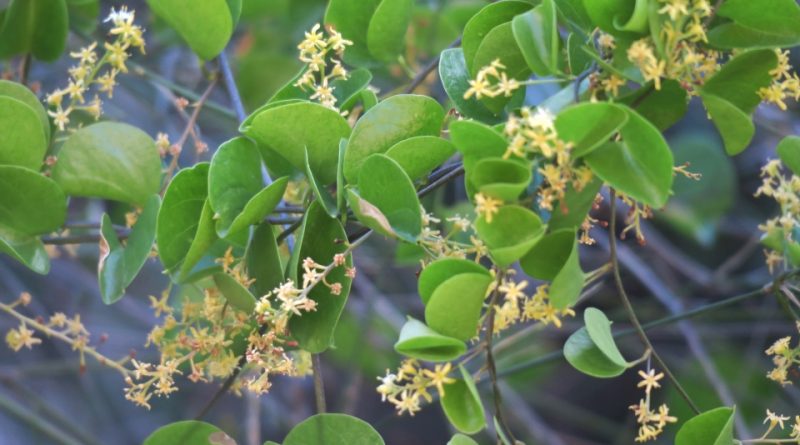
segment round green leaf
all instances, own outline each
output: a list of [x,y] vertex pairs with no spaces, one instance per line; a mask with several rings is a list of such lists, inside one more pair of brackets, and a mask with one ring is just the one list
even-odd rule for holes
[[594,204],[596,197],[602,186],[602,181],[595,176],[590,183],[586,184],[582,190],[578,191],[570,183],[563,199],[556,203],[555,209],[547,223],[549,230],[554,231],[565,228],[577,230],[581,225]]
[[[482,68],[489,65],[497,59],[506,67],[505,71],[508,77],[522,81],[528,78],[531,72],[515,40],[511,22],[506,22],[492,29],[481,42],[475,54],[471,71],[473,77],[477,75],[478,71]],[[513,97],[499,96],[492,98],[483,98],[482,102],[491,111],[497,114],[510,102]],[[524,94],[524,89],[519,89],[520,94]]]
[[225,273],[218,273],[213,275],[214,282],[220,292],[231,306],[249,314],[253,312],[256,304],[256,298],[241,284],[237,280]]
[[733,430],[735,409],[726,407],[721,407],[700,414],[688,420],[681,428],[678,432],[675,439],[675,445],[729,445],[734,443]]
[[570,256],[573,250],[575,243],[575,231],[570,229],[563,229],[554,231],[546,235],[540,240],[536,244],[520,261],[520,265],[525,273],[537,279],[550,281],[554,279],[562,269]]
[[663,79],[659,90],[644,88],[638,89],[628,95],[620,97],[618,101],[632,107],[635,103],[637,112],[663,131],[669,128],[682,119],[688,110],[689,97],[687,92],[677,81],[670,79]]
[[628,114],[628,122],[619,130],[623,141],[606,143],[585,157],[585,161],[597,175],[607,183],[638,201],[656,208],[662,208],[668,199],[673,180],[673,158],[669,147],[658,129],[632,109],[625,107]]
[[[372,75],[370,71],[364,68],[360,68],[349,72],[347,79],[343,79],[339,78],[331,81],[330,84],[333,89],[333,96],[337,99],[336,104],[341,109],[348,109],[354,105],[358,99],[361,92],[368,87],[372,79]],[[307,68],[303,68],[277,92],[270,98],[267,104],[275,104],[282,101],[291,100],[304,100],[308,101],[314,92],[310,89],[302,89],[296,85],[297,81],[305,74]]]
[[218,221],[217,229],[221,236],[227,234],[234,221],[242,212],[250,200],[262,189],[263,183],[261,175],[261,157],[254,143],[245,137],[237,137],[221,145],[212,158],[208,176],[208,199]]
[[414,4],[414,0],[383,0],[378,6],[370,20],[367,32],[367,47],[372,56],[379,60],[386,61],[392,61],[400,54],[404,47],[406,31],[410,22]]
[[98,264],[98,275],[101,298],[105,304],[113,304],[124,296],[126,289],[133,281],[149,257],[156,237],[156,226],[161,200],[158,195],[153,195],[147,202],[133,227],[125,245],[121,245],[109,216],[104,213],[101,224],[100,258]]
[[426,324],[436,331],[446,336],[465,341],[475,336],[478,331],[478,323],[488,287],[492,281],[492,277],[482,273],[462,273],[446,280],[436,287],[426,304],[425,311],[425,318]]
[[478,443],[468,436],[461,434],[455,434],[446,445],[478,445]]
[[179,421],[164,426],[156,430],[145,439],[143,445],[172,445],[181,444],[204,445],[216,445],[229,444],[231,440],[224,432],[215,426],[201,421]]
[[214,213],[207,199],[202,206],[202,210],[199,216],[199,220],[196,224],[192,221],[189,228],[193,234],[189,247],[181,263],[177,283],[189,282],[190,278],[199,277],[191,274],[194,268],[202,259],[205,254],[219,238],[216,230],[214,218]]
[[602,378],[610,378],[619,376],[626,370],[627,366],[619,365],[608,358],[595,344],[590,337],[586,328],[582,327],[570,336],[564,346],[563,351],[565,358],[574,368],[583,373],[593,377]]
[[477,121],[461,120],[450,123],[449,128],[451,140],[458,150],[463,156],[465,169],[469,171],[472,165],[481,159],[488,157],[501,158],[506,151],[508,144],[503,136],[489,126]]
[[434,100],[426,96],[414,95],[395,95],[381,102],[372,108],[359,119],[352,131],[345,155],[344,164],[344,176],[350,184],[355,183],[362,165],[369,156],[376,153],[384,153],[400,141],[416,136],[436,136],[440,135],[444,114],[442,107]]
[[0,97],[8,97],[19,100],[33,109],[40,121],[45,134],[45,140],[49,142],[50,136],[50,121],[46,111],[42,104],[34,93],[26,86],[16,82],[0,79]]
[[501,267],[507,267],[525,255],[536,243],[544,233],[545,228],[539,216],[530,210],[516,205],[507,205],[500,208],[498,212],[494,215],[491,223],[487,222],[484,216],[479,217],[475,224],[478,235],[486,244],[492,257],[497,265]]
[[328,414],[316,414],[296,425],[289,433],[283,441],[283,445],[384,445],[384,441],[371,425],[355,417],[343,414]]
[[492,196],[504,201],[516,201],[527,188],[532,179],[532,173],[530,167],[516,161],[493,158],[486,158],[477,162],[470,167],[469,181],[474,188],[487,195]]
[[68,32],[68,13],[66,0],[12,0],[5,11],[4,18],[0,31],[0,58],[6,58],[16,55],[30,53],[40,60],[53,61],[57,59],[65,49]]
[[703,103],[712,121],[718,130],[723,140],[726,152],[732,156],[740,153],[747,148],[755,135],[755,126],[749,115],[726,100],[711,94],[701,93]]
[[493,114],[482,102],[474,97],[468,99],[464,99],[464,95],[470,87],[468,82],[473,78],[468,71],[462,48],[451,48],[443,51],[440,56],[439,67],[439,77],[445,91],[459,113],[467,117],[489,122],[497,121],[498,117]]
[[258,110],[241,125],[240,131],[256,140],[261,145],[281,155],[300,171],[305,169],[305,146],[310,156],[310,163],[315,176],[323,185],[332,184],[336,179],[336,170],[329,167],[337,163],[339,142],[343,138],[350,136],[350,127],[345,119],[336,111],[318,104],[309,102],[292,102]]
[[233,32],[233,19],[230,8],[225,0],[205,0],[198,2],[191,0],[148,0],[147,2],[151,9],[179,33],[194,52],[204,60],[210,60],[224,50]]
[[50,267],[50,258],[43,244],[39,238],[33,236],[20,234],[15,231],[0,226],[0,251],[7,254],[35,272],[44,275],[48,274]]
[[201,218],[208,191],[208,179],[209,163],[200,163],[190,168],[180,170],[172,180],[167,188],[158,217],[156,230],[159,256],[165,269],[169,271],[175,269],[187,255],[203,218]]
[[553,0],[545,0],[532,10],[515,17],[512,22],[513,35],[530,70],[540,77],[554,74],[559,71],[558,62],[560,54],[560,39],[558,34],[557,13]]
[[[332,294],[329,288],[323,284],[316,285],[309,293],[309,297],[317,303],[316,310],[290,319],[289,328],[303,350],[313,353],[321,353],[332,345],[335,330],[349,294],[352,279],[345,275],[345,268],[352,267],[352,255],[347,254],[345,267],[336,267],[328,275],[326,279],[328,283],[340,283],[342,287],[341,293],[337,295]],[[330,217],[316,200],[307,209],[301,233],[296,242],[295,248],[299,253],[298,262],[310,257],[319,264],[326,265],[331,263],[335,255],[346,251],[347,234],[338,219]],[[297,277],[302,276],[302,264],[296,264]]]
[[[365,208],[371,210],[366,204],[359,201],[354,208],[357,217],[361,214],[373,217],[362,221],[370,227],[380,231],[386,235],[395,236],[410,242],[414,242],[422,229],[422,221],[421,206],[415,190],[413,184],[397,162],[382,154],[377,154],[369,157],[363,164],[358,177],[358,189],[361,200],[365,201],[373,206],[381,214],[377,216],[373,211],[364,212]],[[373,218],[380,219],[380,215],[386,220],[376,226]],[[391,231],[386,230],[386,222]]]
[[456,359],[466,352],[466,346],[465,342],[451,337],[445,336],[436,332],[421,322],[413,318],[409,318],[401,330],[399,338],[394,347],[397,352],[406,356],[432,362],[444,362]]
[[489,32],[497,26],[511,21],[517,15],[531,9],[531,4],[523,1],[510,0],[490,4],[485,6],[468,21],[464,28],[461,45],[468,70],[473,75],[481,67],[475,67],[474,60],[479,47]]
[[422,178],[435,168],[440,166],[456,152],[455,148],[451,142],[436,136],[417,136],[398,142],[387,150],[385,154],[390,158],[396,161],[405,171],[410,179],[414,180]]
[[109,122],[100,122],[83,128],[72,134],[63,145],[58,155],[58,161],[53,169],[52,176],[68,195],[97,197],[143,205],[150,196],[159,192],[161,173],[161,160],[154,142],[151,137],[138,128],[126,124]]
[[474,434],[482,430],[485,426],[485,412],[473,380],[471,376],[463,367],[459,367],[462,375],[462,379],[458,379],[453,383],[449,384],[444,387],[445,392],[440,402],[445,413],[448,419],[455,428],[460,431],[467,434]]
[[628,120],[628,115],[624,109],[609,103],[601,102],[597,103],[584,103],[571,106],[559,113],[555,120],[555,127],[560,139],[573,143],[574,147],[571,153],[572,157],[577,159],[587,154],[609,140]]
[[776,149],[777,153],[784,165],[785,165],[796,175],[800,175],[800,136],[787,136],[779,143]]
[[11,97],[0,95],[0,164],[9,165],[16,165],[38,171],[41,167],[48,143],[45,138],[45,133],[40,120],[35,111],[29,106],[21,101]]
[[375,64],[367,45],[368,32],[373,15],[380,4],[382,0],[363,0],[359,1],[345,0],[331,0],[328,4],[324,19],[325,25],[331,25],[347,39],[352,41],[353,45],[346,50],[344,56],[344,61],[349,64],[357,66],[365,66]]
[[427,304],[435,290],[445,281],[454,276],[465,273],[478,274],[483,274],[491,278],[489,271],[479,264],[473,261],[457,258],[442,258],[427,265],[420,274],[418,280],[418,291],[422,300],[423,304]]
[[764,0],[757,2],[746,0],[726,0],[718,10],[718,15],[733,20],[733,23],[724,23],[710,30],[708,36],[710,44],[717,47],[729,49],[740,48],[764,48],[787,47],[800,45],[800,31],[797,26],[800,21],[800,7],[795,0]]
[[776,68],[778,60],[774,50],[763,49],[744,52],[736,56],[723,65],[721,69],[706,81],[701,90],[702,95],[714,95],[729,102],[747,114],[751,114],[762,100],[758,93],[761,88],[768,87],[773,81],[770,71]]
[[55,182],[37,172],[21,167],[0,165],[0,196],[4,197],[0,203],[0,228],[13,232],[17,239],[25,235],[37,235],[51,232],[61,227],[66,219],[66,199],[62,191]]
[[273,226],[267,222],[264,222],[255,228],[247,248],[245,257],[247,267],[248,277],[255,280],[252,286],[256,295],[261,296],[265,295],[283,282],[284,278],[283,272],[283,268],[277,244]]
[[589,307],[584,312],[584,322],[589,336],[592,341],[609,360],[618,365],[627,367],[628,363],[621,354],[614,340],[610,327],[612,323],[608,319],[603,312],[595,308]]

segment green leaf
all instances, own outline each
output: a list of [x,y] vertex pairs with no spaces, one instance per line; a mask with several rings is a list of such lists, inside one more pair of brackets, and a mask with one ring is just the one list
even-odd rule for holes
[[[352,255],[347,254],[345,267],[335,267],[326,278],[328,283],[340,283],[342,287],[341,293],[337,295],[332,294],[329,288],[322,283],[316,286],[310,291],[308,296],[317,303],[316,310],[290,319],[289,328],[303,350],[313,353],[320,353],[332,346],[335,329],[347,300],[352,280],[345,275],[345,269],[352,266]],[[307,209],[303,224],[301,237],[298,238],[295,249],[299,249],[299,259],[311,258],[319,264],[326,265],[331,263],[335,255],[346,251],[347,235],[341,223],[328,215],[316,200]],[[297,276],[302,276],[302,264],[297,264]]]
[[468,71],[473,74],[481,67],[474,67],[474,59],[482,42],[489,32],[499,25],[509,22],[517,15],[531,9],[531,4],[526,2],[513,0],[508,0],[487,5],[472,17],[467,23],[464,28],[461,46]]
[[748,147],[755,134],[755,126],[750,116],[729,102],[711,94],[700,93],[704,105],[712,121],[718,130],[724,143],[726,152],[732,156],[740,153]]
[[310,163],[308,162],[309,158],[308,153],[306,149],[306,157],[305,174],[317,200],[331,217],[337,217],[339,211],[337,207],[337,202],[326,188],[320,184],[318,182],[314,176]]
[[724,23],[710,30],[708,36],[710,44],[717,47],[730,49],[737,48],[764,48],[787,47],[800,45],[800,31],[796,25],[800,20],[800,7],[795,0],[764,0],[757,2],[745,0],[728,0],[721,5],[718,11],[719,16],[731,19],[734,23]]
[[483,216],[479,217],[475,224],[476,230],[481,239],[485,242],[492,257],[496,264],[501,267],[507,267],[525,255],[542,236],[545,228],[537,214],[526,208],[515,205],[507,205],[500,208],[489,224]]
[[444,111],[436,101],[426,96],[402,94],[390,97],[373,107],[358,120],[350,136],[344,160],[344,176],[350,184],[355,183],[361,166],[370,155],[377,153],[384,153],[397,143],[406,139],[417,136],[439,136],[444,118]]
[[600,27],[604,31],[616,35],[625,34],[617,25],[621,23],[627,23],[633,17],[637,2],[633,0],[583,0],[583,4],[588,15],[591,19],[593,23]]
[[796,175],[800,175],[800,136],[787,136],[779,143],[776,149],[778,155],[783,163]]
[[254,143],[245,137],[237,137],[222,144],[212,158],[208,176],[208,201],[214,211],[217,221],[217,232],[223,237],[228,233],[234,221],[242,212],[247,204],[261,189],[263,185],[261,174],[261,157]]
[[489,271],[479,264],[473,261],[457,258],[442,258],[431,263],[426,266],[419,275],[418,284],[418,290],[423,304],[427,304],[436,289],[444,282],[450,278],[462,274],[483,274],[491,278]]
[[701,91],[701,95],[714,95],[729,102],[747,114],[751,114],[762,100],[758,94],[759,89],[770,86],[773,80],[769,72],[777,66],[778,61],[774,50],[751,50],[738,55],[723,65],[721,69],[706,81]]
[[567,52],[569,72],[576,75],[585,71],[590,68],[592,62],[592,58],[588,56],[584,48],[588,48],[584,37],[582,37],[575,33],[570,33],[567,39]]
[[51,61],[57,60],[66,47],[66,42],[68,34],[68,12],[65,0],[12,0],[5,11],[3,23],[0,27],[0,58],[8,58],[15,55],[30,53],[40,60]]
[[409,318],[406,322],[401,330],[398,340],[394,347],[397,352],[406,356],[432,362],[444,362],[453,360],[463,355],[466,351],[466,345],[463,341],[440,334],[416,319]]
[[336,179],[336,171],[329,166],[337,164],[339,141],[350,136],[350,127],[345,119],[336,111],[316,103],[304,102],[293,102],[257,110],[240,126],[240,131],[254,139],[263,146],[281,155],[300,171],[305,169],[305,146],[311,157],[310,161],[315,177],[325,185],[333,183]]
[[608,358],[591,339],[586,327],[582,327],[570,336],[564,346],[563,351],[565,358],[574,368],[583,373],[596,378],[610,378],[619,376],[627,369],[627,365],[619,365]]
[[382,0],[363,0],[359,1],[347,0],[330,0],[323,20],[326,25],[331,25],[347,39],[354,43],[344,52],[344,61],[351,65],[360,66],[374,65],[374,61],[368,49],[367,41],[370,22],[376,10],[380,4]]
[[721,407],[700,414],[692,418],[685,422],[677,434],[675,440],[675,445],[729,445],[734,443],[733,430],[735,409],[726,407]]
[[555,120],[555,128],[560,138],[567,142],[573,143],[574,147],[571,153],[573,158],[578,158],[586,155],[607,141],[628,122],[628,115],[624,109],[609,103],[598,102],[600,103],[584,103],[571,106],[560,112]]
[[440,166],[454,154],[456,150],[451,142],[436,136],[416,136],[399,142],[388,149],[385,154],[399,164],[407,174],[412,181],[423,178],[434,169]]
[[595,176],[582,190],[578,191],[570,183],[565,193],[565,197],[554,205],[554,210],[548,222],[547,222],[549,230],[554,231],[561,229],[567,228],[575,230],[579,229],[593,205],[596,197],[602,186],[603,182]]
[[3,198],[0,202],[0,230],[11,233],[13,239],[19,240],[26,235],[30,236],[48,233],[60,228],[64,223],[66,216],[66,199],[64,194],[55,182],[37,172],[22,167],[0,165],[0,194]]
[[384,441],[371,425],[355,417],[343,414],[336,414],[328,413],[315,415],[296,425],[289,433],[283,441],[283,445],[384,445]]
[[455,434],[446,445],[478,445],[478,443],[468,436],[461,434]]
[[95,31],[99,22],[98,17],[100,10],[100,0],[67,0],[69,23],[69,28],[85,35],[90,35]]
[[[531,72],[525,59],[516,42],[511,22],[506,22],[496,27],[489,32],[482,41],[476,52],[470,72],[474,78],[480,69],[489,65],[498,58],[505,67],[508,77],[521,81],[527,79]],[[500,113],[507,104],[511,101],[513,97],[499,96],[498,97],[481,99],[482,103],[491,111],[496,114]],[[524,94],[524,89],[517,90],[519,94]]]
[[614,340],[610,327],[612,323],[608,319],[603,312],[595,308],[589,307],[584,312],[584,322],[590,338],[597,347],[609,360],[618,365],[628,367],[628,363],[621,354]]
[[620,102],[635,108],[637,112],[663,131],[669,128],[680,120],[687,113],[689,100],[688,94],[678,81],[670,79],[662,79],[660,90],[648,89],[648,87],[640,88],[630,94],[619,98]]
[[189,230],[192,230],[194,234],[187,251],[180,266],[179,277],[178,282],[188,281],[195,266],[200,262],[207,251],[212,247],[213,243],[219,239],[217,233],[214,220],[214,213],[207,199],[202,206],[202,210],[199,216],[199,220],[195,226],[194,221],[190,222]]
[[471,376],[463,367],[459,366],[462,375],[462,379],[458,379],[453,383],[444,386],[444,395],[440,401],[443,409],[450,423],[458,430],[467,434],[474,434],[482,430],[485,426],[485,413],[475,384]]
[[23,235],[0,226],[0,252],[7,254],[35,272],[44,275],[48,274],[50,267],[50,258],[43,244],[38,237]]
[[192,420],[175,422],[164,426],[151,433],[145,440],[143,445],[173,445],[182,443],[196,445],[212,445],[229,444],[231,440],[222,430],[211,424],[199,421]]
[[350,203],[356,215],[366,225],[388,236],[395,236],[410,242],[414,242],[422,230],[422,221],[421,206],[412,182],[397,162],[382,154],[376,154],[369,157],[363,164],[358,177],[358,195],[361,199]]
[[445,91],[459,113],[467,117],[482,121],[493,122],[497,121],[498,117],[493,114],[482,102],[473,96],[468,99],[464,99],[464,95],[470,87],[469,82],[472,78],[468,70],[464,57],[463,49],[459,48],[451,48],[443,51],[440,56],[439,67],[439,77]]
[[159,256],[165,269],[171,271],[177,268],[187,255],[198,233],[198,228],[205,219],[201,218],[208,193],[208,179],[209,163],[200,163],[190,168],[180,170],[171,181],[165,193],[158,217],[156,230]]
[[485,158],[470,166],[469,181],[472,186],[484,194],[495,197],[503,201],[516,201],[527,188],[532,179],[531,167],[525,163],[509,160],[493,158]]
[[228,231],[229,234],[241,233],[246,227],[257,224],[266,218],[278,205],[282,199],[289,181],[289,177],[282,177],[275,180],[268,186],[260,191],[248,201],[241,213],[235,218]]
[[607,183],[640,202],[659,208],[666,204],[673,180],[673,159],[672,154],[660,131],[635,111],[626,107],[629,118],[627,123],[619,130],[623,141],[606,143],[585,157],[585,161],[597,175]]
[[233,307],[242,311],[248,314],[252,314],[255,308],[256,298],[241,284],[231,276],[225,273],[215,273],[213,277],[215,284],[228,303]]
[[579,28],[583,31],[590,31],[594,26],[583,4],[583,0],[554,0],[560,13],[570,22]]
[[614,17],[614,26],[621,31],[625,31],[637,33],[646,33],[648,30],[648,6],[653,3],[649,0],[635,0],[635,6],[630,17],[626,18],[622,16],[618,15]]
[[263,296],[281,284],[284,279],[283,268],[273,226],[267,222],[263,222],[255,228],[245,254],[248,276],[255,281],[252,286],[256,295]]
[[339,213],[343,215],[347,213],[346,190],[345,180],[343,171],[344,165],[344,160],[348,141],[345,139],[341,139],[339,145],[339,150],[337,162],[336,189],[337,193],[336,192],[337,209]]
[[193,51],[204,60],[210,60],[222,52],[230,39],[233,32],[233,19],[230,8],[225,0],[205,0],[199,3],[192,0],[147,0],[148,4],[155,14],[164,20],[180,34]]
[[100,257],[98,264],[98,276],[101,295],[103,302],[108,305],[114,303],[123,297],[126,289],[136,277],[150,255],[156,235],[156,223],[161,201],[159,195],[153,195],[147,202],[133,227],[125,245],[121,245],[119,241],[111,220],[107,214],[103,215],[101,225]]
[[45,139],[46,135],[39,118],[34,110],[25,103],[14,98],[0,95],[0,164],[21,166],[37,171],[41,168],[43,159],[49,142]]
[[152,195],[159,192],[161,176],[161,160],[154,142],[151,137],[138,128],[126,124],[109,122],[100,122],[83,128],[70,135],[58,154],[58,161],[52,171],[52,177],[64,190],[68,195],[98,197],[141,205]]
[[520,259],[520,265],[525,272],[536,278],[552,281],[548,291],[551,302],[557,309],[564,309],[573,306],[579,297],[585,281],[584,274],[580,266],[578,245],[574,229],[562,229],[549,234],[536,243],[525,256]]
[[492,281],[492,277],[482,273],[462,273],[449,278],[437,286],[427,302],[425,309],[425,320],[427,325],[443,335],[465,341],[475,336],[478,331],[478,323],[488,287]]
[[508,144],[503,136],[491,127],[478,121],[461,120],[450,123],[449,128],[451,140],[458,150],[463,155],[465,168],[468,172],[474,164],[481,159],[489,157],[499,158],[503,156],[507,148]]
[[[359,98],[362,91],[367,88],[372,80],[372,75],[370,70],[359,68],[348,72],[347,80],[339,78],[330,82],[333,92],[333,96],[337,99],[336,104],[341,109],[349,109],[356,103]],[[307,68],[304,68],[298,73],[277,92],[270,98],[267,104],[276,104],[282,101],[297,99],[302,100],[309,100],[315,91],[309,89],[303,90],[295,84],[302,76],[305,72]]]
[[557,12],[553,0],[545,0],[532,10],[515,17],[512,22],[513,34],[518,45],[530,70],[539,76],[547,76],[559,72],[560,40],[558,33],[557,18]]
[[405,35],[410,22],[414,4],[414,0],[383,0],[378,6],[370,20],[367,32],[367,47],[372,56],[379,60],[387,62],[392,61],[402,52],[405,42]]
[[50,121],[46,111],[36,95],[26,86],[16,82],[0,79],[0,97],[9,97],[20,101],[29,106],[36,114],[40,121],[45,134],[45,140],[49,142],[50,136]]

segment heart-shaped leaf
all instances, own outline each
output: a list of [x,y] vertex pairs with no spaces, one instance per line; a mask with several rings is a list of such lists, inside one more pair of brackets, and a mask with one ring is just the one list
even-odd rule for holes
[[83,128],[72,134],[64,144],[58,154],[58,161],[52,170],[52,177],[64,190],[68,195],[96,197],[143,205],[150,196],[159,192],[161,176],[161,160],[154,142],[151,137],[138,128],[126,124],[109,122],[100,122]]
[[136,277],[150,255],[156,235],[157,218],[161,202],[159,195],[153,195],[147,202],[132,229],[124,247],[119,241],[114,227],[109,216],[104,213],[101,223],[100,257],[98,265],[98,273],[99,285],[102,299],[105,304],[113,304],[124,296],[126,289]]
[[621,354],[614,340],[610,327],[612,323],[608,319],[603,312],[595,308],[589,307],[584,312],[584,322],[589,336],[592,341],[609,360],[618,365],[628,367],[628,363]]
[[487,222],[484,216],[479,217],[475,224],[478,235],[485,242],[494,261],[499,267],[507,267],[525,255],[536,243],[544,233],[545,227],[537,214],[526,208],[515,205],[507,205],[500,208],[498,212],[494,215],[491,222]]
[[432,362],[444,362],[456,359],[466,352],[466,345],[463,341],[437,333],[420,321],[410,318],[406,322],[401,330],[399,338],[394,347],[397,352],[406,356]]
[[732,156],[740,153],[748,147],[755,134],[755,126],[750,116],[729,102],[712,94],[701,93],[703,103],[712,121],[718,130],[723,140],[726,152]]
[[66,219],[66,200],[64,194],[55,182],[39,173],[26,168],[15,166],[0,165],[0,196],[4,197],[0,203],[0,227],[15,234],[14,238],[18,239],[25,235],[38,235],[51,232],[61,227]]
[[384,441],[371,425],[355,417],[343,414],[326,413],[313,416],[296,425],[289,433],[283,441],[283,445],[384,445]]
[[616,377],[622,374],[628,368],[612,361],[597,347],[590,337],[586,328],[582,327],[570,336],[564,346],[563,351],[565,358],[574,368],[583,373],[596,378],[609,378]]
[[688,420],[681,428],[678,432],[675,439],[675,445],[728,445],[734,443],[733,430],[735,409],[726,407],[721,407],[700,414]]
[[359,119],[352,131],[345,155],[344,166],[344,176],[350,184],[355,183],[362,165],[371,154],[384,153],[397,143],[406,139],[417,136],[439,136],[444,118],[444,112],[439,104],[434,100],[426,96],[412,95],[395,95],[381,102],[372,108]]
[[445,413],[451,424],[458,430],[467,434],[474,434],[482,430],[485,426],[485,412],[478,393],[471,375],[463,368],[463,367],[459,367],[462,377],[453,383],[444,386],[445,393],[440,402]]
[[205,60],[210,60],[224,50],[233,33],[234,19],[228,4],[225,0],[203,0],[203,2],[196,2],[192,0],[148,0],[148,4],[152,10],[178,32],[196,54]]
[[495,158],[485,158],[472,165],[469,170],[468,180],[471,186],[482,193],[499,199],[503,201],[516,201],[528,187],[532,179],[531,167],[526,163]]
[[0,79],[0,97],[8,97],[19,100],[30,107],[37,115],[40,121],[45,134],[45,140],[49,142],[50,136],[50,121],[46,111],[36,95],[26,86],[16,82]]
[[492,281],[492,277],[482,273],[462,273],[446,280],[437,286],[427,302],[425,309],[425,318],[426,324],[436,331],[446,336],[465,341],[475,336],[478,331],[478,323],[488,287]]

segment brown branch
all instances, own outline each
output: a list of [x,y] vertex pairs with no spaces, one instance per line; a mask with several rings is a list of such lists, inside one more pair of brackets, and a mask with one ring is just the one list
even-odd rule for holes
[[[495,415],[499,425],[505,432],[512,442],[516,442],[513,434],[502,411],[502,396],[499,388],[497,371],[493,353],[493,345],[495,313],[495,307],[500,296],[499,288],[504,274],[498,270],[494,289],[489,303],[489,307],[486,314],[486,327],[485,348],[486,352],[487,368],[492,387]],[[500,443],[500,432],[496,432],[498,441]]]
[[320,358],[320,354],[312,354],[312,367],[314,388],[317,412],[318,414],[322,414],[327,411],[326,406],[325,391]]

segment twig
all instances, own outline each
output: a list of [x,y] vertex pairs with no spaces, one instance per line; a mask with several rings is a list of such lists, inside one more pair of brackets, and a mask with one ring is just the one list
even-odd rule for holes
[[27,85],[27,83],[31,66],[32,58],[31,53],[26,53],[23,57],[20,64],[19,69],[19,82],[23,85]]
[[[440,60],[440,56],[437,55],[434,59],[429,62],[412,80],[410,84],[405,88],[404,93],[411,93],[424,82],[428,75],[436,69]],[[447,48],[448,49],[454,48],[460,45],[463,38],[459,37],[453,41]]]
[[679,393],[696,414],[700,414],[700,410],[657,352],[650,341],[637,316],[630,300],[625,290],[622,280],[617,256],[616,233],[616,191],[611,188],[610,197],[609,247],[610,253],[610,258],[612,265],[614,278],[619,295],[627,312],[631,322],[640,338],[645,346],[652,351],[653,357],[665,373],[675,386]]
[[326,406],[325,391],[320,358],[320,354],[312,354],[312,366],[314,389],[317,413],[322,414],[327,411]]
[[240,123],[246,119],[247,115],[240,95],[225,51],[222,51],[218,57],[219,64],[224,80],[224,82],[237,118]]
[[[486,315],[486,324],[485,345],[487,368],[492,387],[495,415],[499,424],[505,431],[506,435],[510,438],[512,442],[516,442],[512,431],[508,425],[502,410],[502,397],[499,386],[496,365],[494,358],[492,345],[494,334],[495,308],[497,301],[501,294],[499,290],[504,274],[500,271],[497,272],[496,284],[491,297]],[[498,443],[500,443],[500,433],[498,431],[497,436]]]
[[38,432],[51,439],[54,443],[58,443],[64,445],[80,445],[80,442],[72,438],[56,427],[28,410],[12,399],[0,394],[0,409],[30,425]]

